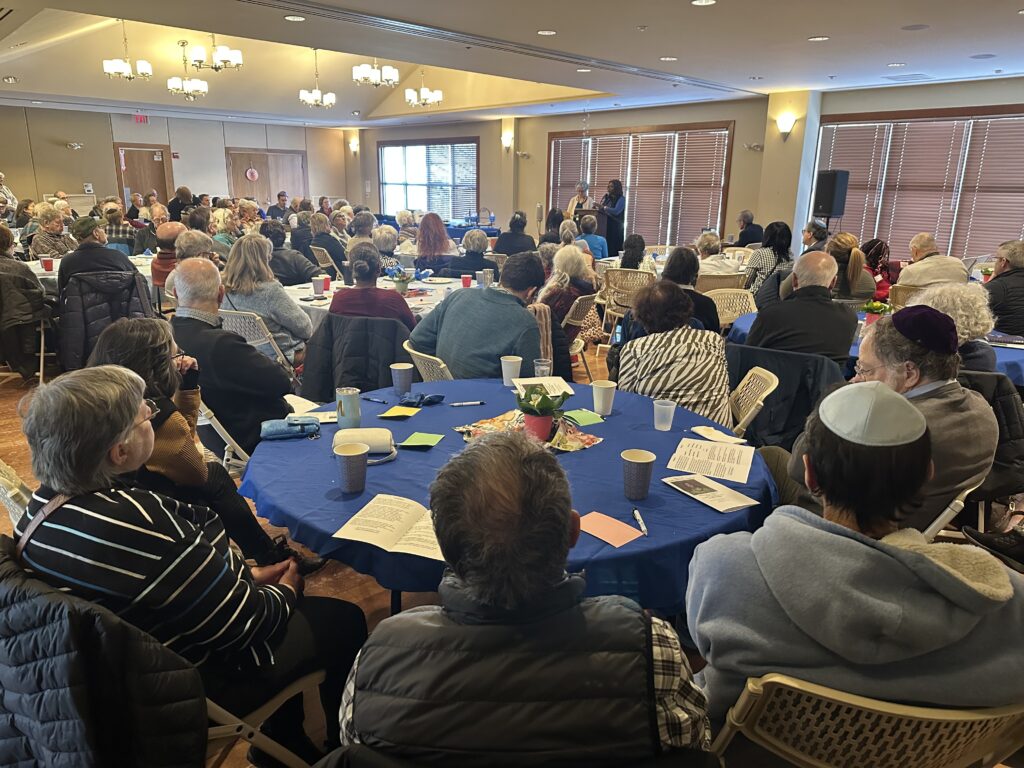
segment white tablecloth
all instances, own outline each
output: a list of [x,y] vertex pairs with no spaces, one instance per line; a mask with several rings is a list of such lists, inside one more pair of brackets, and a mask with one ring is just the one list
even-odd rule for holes
[[[54,259],[54,269],[51,271],[44,271],[41,261],[37,260],[25,262],[40,281],[48,292],[56,294],[56,281],[59,269],[60,259]],[[149,257],[138,256],[129,258],[150,285],[152,285],[150,264],[153,258]]]
[[[324,298],[313,301],[301,301],[302,297],[312,296],[312,285],[289,286],[285,288],[286,293],[310,316],[315,330],[328,312],[335,290],[355,290],[339,281],[332,281],[330,290],[325,293]],[[414,315],[421,317],[434,309],[445,297],[448,289],[461,289],[461,281],[452,278],[451,282],[426,284],[420,281],[410,282],[410,289],[424,289],[428,291],[428,295],[406,297],[406,301]],[[395,285],[389,278],[381,278],[378,282],[378,288],[393,289]]]

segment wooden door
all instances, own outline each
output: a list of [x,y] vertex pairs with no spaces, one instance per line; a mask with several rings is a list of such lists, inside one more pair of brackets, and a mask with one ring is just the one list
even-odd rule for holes
[[[276,193],[284,189],[291,197],[308,195],[305,151],[266,150],[239,148],[226,148],[230,194],[235,197],[252,197],[263,207],[276,202]],[[255,181],[248,178],[246,173],[251,170],[255,172]]]
[[[251,197],[258,202],[261,206],[265,206],[270,193],[270,170],[268,158],[265,152],[251,152],[230,150],[228,154],[229,186],[231,196],[240,198]],[[251,180],[246,176],[250,171],[254,172],[255,180]]]
[[166,145],[158,145],[115,143],[114,148],[118,187],[127,206],[129,206],[130,196],[134,191],[143,194],[151,190],[156,190],[162,200],[168,200],[173,196],[175,187],[172,172],[170,147]]
[[270,174],[271,194],[275,196],[278,191],[287,191],[290,197],[299,196],[308,196],[308,188],[305,164],[305,154],[279,153],[273,153],[269,155],[270,165]]

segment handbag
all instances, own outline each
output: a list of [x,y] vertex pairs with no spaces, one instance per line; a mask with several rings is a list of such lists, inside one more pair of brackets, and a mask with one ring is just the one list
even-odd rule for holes
[[344,443],[362,443],[368,445],[370,454],[388,454],[382,458],[368,459],[367,464],[372,465],[384,463],[394,460],[397,456],[398,451],[393,439],[392,433],[387,428],[351,428],[339,430],[335,433],[332,444],[332,448]]
[[269,420],[261,422],[261,430],[260,434],[261,440],[279,440],[305,437],[311,439],[319,439],[321,426],[319,419],[313,416],[297,415],[290,415],[284,419]]

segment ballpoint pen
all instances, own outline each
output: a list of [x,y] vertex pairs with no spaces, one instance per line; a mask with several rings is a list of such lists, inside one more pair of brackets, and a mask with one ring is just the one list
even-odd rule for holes
[[475,406],[479,405],[483,405],[486,403],[483,401],[467,401],[465,402],[450,403],[450,406],[454,407]]
[[648,531],[644,521],[638,509],[634,507],[632,511],[633,516],[639,527],[644,536],[648,536]]
[[388,404],[386,400],[381,399],[367,396],[363,396],[361,399],[372,402],[384,404]]

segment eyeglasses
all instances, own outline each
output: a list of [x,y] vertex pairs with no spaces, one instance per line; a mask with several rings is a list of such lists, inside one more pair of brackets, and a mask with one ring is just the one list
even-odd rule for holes
[[858,362],[854,367],[855,374],[858,376],[866,376],[878,369],[884,367],[881,365],[875,366],[870,368],[866,368],[862,367]]
[[148,416],[141,421],[133,425],[133,428],[140,426],[145,423],[153,420],[161,411],[154,400],[150,399],[144,399],[144,402],[149,409],[150,412]]

